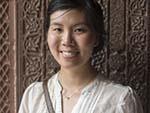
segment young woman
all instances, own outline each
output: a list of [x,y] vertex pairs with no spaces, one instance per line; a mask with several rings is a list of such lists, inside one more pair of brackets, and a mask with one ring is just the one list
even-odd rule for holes
[[[47,84],[48,88],[48,92],[52,103],[52,107],[55,113],[143,113],[141,106],[135,94],[131,88],[127,86],[123,86],[119,84],[116,84],[102,77],[91,64],[92,55],[101,50],[104,44],[104,33],[103,16],[101,8],[98,3],[94,0],[52,0],[49,4],[48,11],[48,21],[47,19],[48,26],[47,39],[50,51],[54,58],[60,66],[60,70],[49,79]],[[25,92],[20,106],[19,113],[48,113],[48,107],[46,104],[46,100],[44,96],[44,90],[43,92],[42,82],[35,82],[28,87]]]

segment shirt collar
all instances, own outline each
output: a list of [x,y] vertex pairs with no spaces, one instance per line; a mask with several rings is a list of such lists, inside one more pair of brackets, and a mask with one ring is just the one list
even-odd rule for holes
[[[99,75],[97,75],[95,79],[89,84],[83,88],[81,94],[83,94],[87,93],[87,94],[91,93],[93,89],[94,89],[98,86],[99,82]],[[62,89],[61,83],[60,83],[58,78],[59,72],[57,72],[54,80],[55,80],[55,84],[57,91],[61,93]]]
[[89,94],[93,92],[93,91],[98,85],[99,84],[98,75],[96,77],[91,83],[84,87],[81,93],[84,94]]
[[62,87],[60,83],[58,77],[58,73],[60,72],[57,72],[54,79],[54,84],[57,90],[57,92],[61,92],[62,91]]

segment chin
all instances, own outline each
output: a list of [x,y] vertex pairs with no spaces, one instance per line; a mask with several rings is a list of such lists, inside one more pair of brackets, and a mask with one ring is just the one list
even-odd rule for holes
[[65,69],[70,69],[75,68],[80,66],[76,64],[63,64],[61,65],[60,66]]

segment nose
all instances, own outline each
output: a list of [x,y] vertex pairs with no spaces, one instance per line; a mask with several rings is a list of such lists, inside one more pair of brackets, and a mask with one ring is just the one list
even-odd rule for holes
[[62,45],[65,46],[72,46],[74,41],[73,40],[73,36],[71,31],[68,31],[64,32],[64,33],[62,37]]

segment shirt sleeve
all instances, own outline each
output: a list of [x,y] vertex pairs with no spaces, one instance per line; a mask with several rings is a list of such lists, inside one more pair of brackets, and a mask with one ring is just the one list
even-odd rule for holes
[[28,86],[23,95],[19,109],[18,113],[30,113],[31,109],[32,103],[31,101],[33,96],[32,97],[33,92],[32,94],[35,83],[32,83],[32,84]]
[[126,93],[123,93],[120,99],[118,106],[117,113],[143,113],[143,111],[139,98],[133,90],[129,87],[128,87],[126,91],[124,92]]

